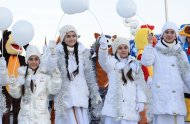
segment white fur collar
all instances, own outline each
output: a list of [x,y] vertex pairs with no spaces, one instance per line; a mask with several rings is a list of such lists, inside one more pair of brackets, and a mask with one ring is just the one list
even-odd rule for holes
[[178,43],[176,44],[171,48],[167,47],[160,42],[162,41],[160,41],[156,44],[156,48],[157,47],[164,49],[171,49],[176,50],[180,48],[182,46]]
[[[86,49],[82,43],[80,42],[78,42],[79,46],[78,47],[78,54],[80,54]],[[64,51],[63,46],[60,42],[56,47],[58,53],[63,53]]]

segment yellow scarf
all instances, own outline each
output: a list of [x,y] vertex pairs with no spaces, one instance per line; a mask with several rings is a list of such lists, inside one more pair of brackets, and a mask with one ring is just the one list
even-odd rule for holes
[[[13,73],[16,78],[18,75],[18,71],[17,71],[20,66],[20,63],[17,57],[18,56],[12,56],[12,54],[9,58],[8,64],[7,69],[8,67],[8,72],[9,76],[13,75]],[[9,85],[10,84],[6,85],[6,88],[9,93]],[[15,69],[14,71],[14,67],[15,65]],[[15,63],[16,61],[16,65]]]

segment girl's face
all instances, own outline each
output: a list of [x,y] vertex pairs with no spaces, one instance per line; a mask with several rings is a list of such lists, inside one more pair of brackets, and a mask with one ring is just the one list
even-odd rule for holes
[[40,63],[40,60],[38,56],[34,55],[33,55],[31,56],[30,56],[27,62],[28,66],[29,64],[29,68],[31,68],[34,72],[36,70]]
[[173,43],[174,42],[176,38],[176,34],[174,30],[173,29],[169,29],[165,31],[163,35],[163,39],[168,43]]
[[117,51],[117,52],[121,58],[127,58],[129,53],[129,50],[127,45],[123,44],[122,44],[118,46]]
[[77,37],[75,32],[71,31],[72,32],[69,32],[65,35],[64,40],[65,44],[70,47],[74,47],[74,45],[75,45],[77,41]]

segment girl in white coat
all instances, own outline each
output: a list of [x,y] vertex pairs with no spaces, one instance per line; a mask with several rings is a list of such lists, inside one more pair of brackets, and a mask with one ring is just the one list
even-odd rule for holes
[[27,64],[27,67],[20,67],[18,70],[18,78],[10,77],[10,94],[15,98],[20,98],[21,96],[21,108],[19,112],[18,119],[18,124],[50,124],[50,114],[48,110],[48,95],[51,94],[55,94],[59,92],[61,85],[61,75],[57,68],[53,72],[51,76],[45,73],[47,72],[45,68],[41,66],[38,65],[40,65],[40,61],[41,55],[37,47],[33,46],[28,46],[27,50],[26,51],[26,55],[25,60]]
[[5,97],[2,93],[2,86],[5,86],[8,81],[8,72],[6,66],[6,62],[4,58],[5,57],[1,57],[0,60],[0,124],[2,124],[2,118],[3,114],[6,110],[6,102]]
[[145,47],[142,57],[142,64],[148,66],[153,65],[154,70],[153,74],[153,80],[151,84],[150,83],[152,94],[152,101],[153,115],[154,113],[153,120],[153,124],[184,124],[184,118],[186,114],[186,109],[184,99],[184,84],[186,85],[189,90],[190,88],[190,69],[187,57],[181,46],[178,42],[177,40],[178,32],[178,28],[176,24],[172,22],[168,22],[163,26],[161,34],[161,41],[156,44],[155,48],[152,47],[152,37],[150,34],[148,38],[149,44],[149,45]]
[[[88,110],[89,98],[91,98],[91,102],[93,107],[96,107],[101,100],[101,98],[99,94],[94,70],[93,69],[91,58],[90,51],[84,47],[81,43],[77,41],[77,32],[75,28],[70,25],[66,25],[60,29],[60,36],[61,42],[57,45],[55,54],[54,42],[50,43],[49,48],[50,46],[51,54],[50,59],[48,63],[52,63],[49,65],[54,65],[53,63],[56,59],[56,65],[57,63],[59,69],[61,72],[62,81],[62,85],[61,90],[58,95],[56,95],[54,100],[55,110],[55,124],[89,124]],[[93,113],[96,114],[96,112]]]
[[113,56],[108,56],[107,41],[106,39],[103,35],[100,39],[99,58],[99,62],[102,67],[107,74],[109,79],[109,85],[103,108],[102,113],[105,117],[105,124],[137,124],[140,118],[139,112],[143,111],[144,109],[144,105],[146,101],[146,97],[144,92],[143,89],[145,85],[145,83],[141,68],[137,60],[131,56],[129,56],[130,46],[129,42],[126,38],[119,37],[114,40],[112,44],[112,48]]

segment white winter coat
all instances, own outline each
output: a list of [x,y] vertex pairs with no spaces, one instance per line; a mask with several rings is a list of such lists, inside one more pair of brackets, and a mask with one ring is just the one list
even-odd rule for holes
[[[99,49],[99,59],[98,59],[101,66],[105,71],[107,73],[109,81],[109,85],[107,94],[105,100],[102,112],[103,115],[116,118],[117,119],[121,119],[133,121],[138,121],[139,119],[139,114],[135,109],[138,102],[145,103],[146,101],[146,97],[142,86],[141,88],[141,83],[145,85],[145,83],[143,75],[137,79],[135,73],[137,72],[133,71],[133,77],[135,81],[130,81],[128,78],[126,86],[122,80],[121,70],[118,70],[116,66],[118,62],[118,60],[116,60],[114,56],[108,56],[108,51],[106,50]],[[124,71],[130,69],[129,63],[130,64],[131,62],[136,65],[136,70],[139,65],[138,65],[136,59],[130,56],[129,56],[127,61],[125,65]]]
[[[57,47],[57,64],[62,76],[62,87],[61,92],[55,96],[55,109],[57,114],[62,114],[64,115],[65,110],[74,106],[79,107],[88,108],[89,102],[89,98],[92,98],[92,101],[96,101],[100,96],[98,92],[98,88],[95,76],[95,71],[94,73],[92,62],[90,59],[90,51],[84,47],[80,42],[78,47],[79,67],[79,73],[70,81],[67,76],[66,66],[65,59],[65,53],[62,44],[58,44]],[[68,69],[70,73],[76,70],[77,66],[74,54],[69,54],[68,65]]]
[[[35,75],[35,81],[33,80],[35,86],[34,87],[33,93],[29,94],[31,95],[26,96],[26,89],[25,92],[25,96],[21,96],[21,86],[20,84],[24,82],[22,81],[25,81],[24,77],[26,69],[26,67],[20,67],[18,71],[19,75],[14,85],[10,85],[10,93],[12,97],[17,98],[22,97],[21,99],[21,103],[20,107],[21,107],[18,117],[18,123],[21,124],[50,124],[50,114],[48,110],[48,104],[49,100],[48,98],[49,94],[55,94],[59,92],[60,91],[61,83],[60,72],[57,70],[50,76],[46,74],[41,72],[40,67],[37,71]],[[23,99],[24,97],[28,97],[30,98],[30,102],[28,103],[26,103]]]
[[[151,45],[146,46],[143,53],[142,58],[142,64],[148,66],[153,65],[154,70],[153,75],[153,80],[151,85],[152,97],[152,102],[153,114],[167,114],[174,115],[172,114],[186,115],[186,109],[184,101],[184,92],[183,88],[184,84],[184,82],[188,89],[190,89],[190,74],[188,60],[186,55],[178,42],[173,48],[169,48],[165,46],[164,46],[162,42],[159,42],[154,49]],[[174,55],[169,55],[172,54]]]

